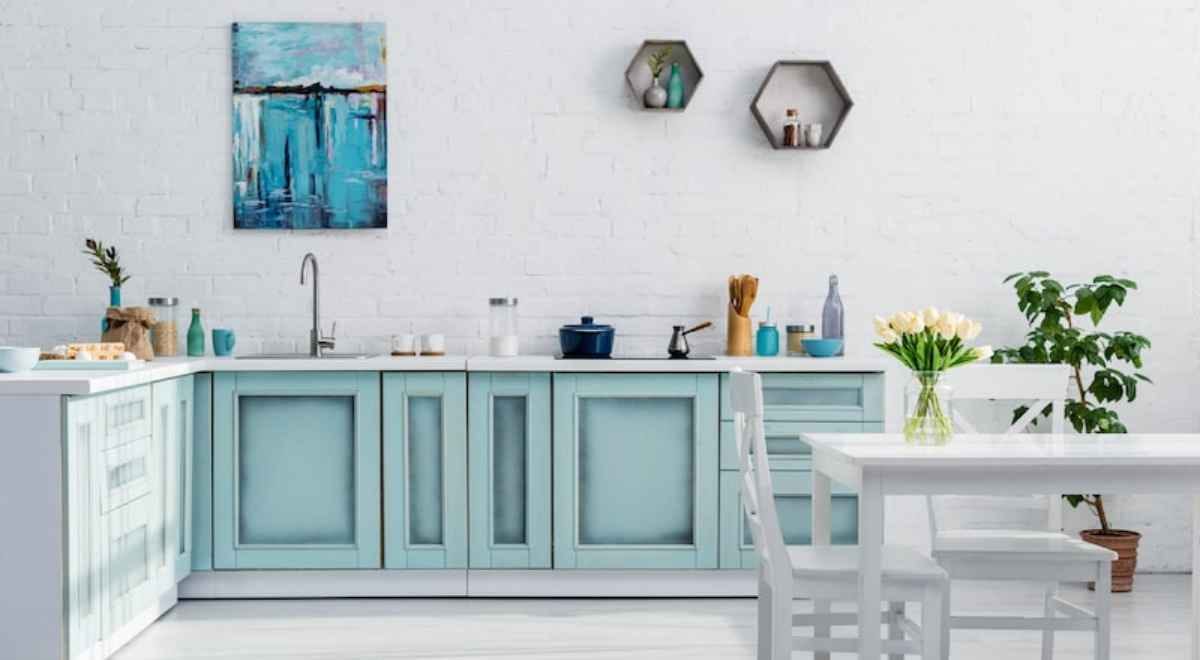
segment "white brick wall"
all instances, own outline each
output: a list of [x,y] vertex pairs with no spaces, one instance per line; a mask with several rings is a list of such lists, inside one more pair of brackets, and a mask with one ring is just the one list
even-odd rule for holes
[[[77,251],[87,235],[118,244],[134,277],[124,290],[127,302],[173,293],[204,309],[208,326],[234,326],[244,351],[295,349],[306,338],[309,291],[297,282],[301,256],[310,249],[321,258],[326,320],[338,319],[342,348],[377,351],[393,331],[446,332],[454,351],[482,349],[487,296],[520,295],[527,350],[550,351],[556,326],[585,312],[617,325],[625,350],[661,349],[671,324],[721,318],[725,275],[747,270],[763,277],[763,298],[781,319],[816,322],[828,273],[841,275],[852,353],[868,352],[871,314],[932,302],[983,318],[992,344],[1016,341],[1022,325],[1001,277],[1020,268],[1045,267],[1071,279],[1110,271],[1138,279],[1143,288],[1116,319],[1154,338],[1147,371],[1157,382],[1127,415],[1132,428],[1151,431],[1200,430],[1190,393],[1197,373],[1197,217],[1199,19],[1195,0],[991,3],[756,0],[752,2],[641,0],[572,2],[521,0],[318,1],[0,0],[0,343],[49,344],[93,334],[106,299],[106,283]],[[234,233],[230,220],[229,25],[233,20],[379,20],[388,22],[391,168],[390,229],[355,233]],[[820,153],[780,153],[769,150],[746,108],[772,60],[807,57],[832,59],[857,103],[834,149]],[[623,69],[643,37],[687,37],[708,76],[687,113],[669,116],[640,113],[624,88]],[[1118,523],[1147,531],[1143,567],[1174,570],[1188,566],[1187,503],[1159,498],[1124,498],[1114,505]],[[718,332],[700,339],[701,351],[719,347]]]

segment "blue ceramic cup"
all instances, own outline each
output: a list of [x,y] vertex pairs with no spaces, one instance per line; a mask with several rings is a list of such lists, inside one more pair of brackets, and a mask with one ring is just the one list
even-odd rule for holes
[[232,354],[235,344],[236,339],[234,331],[230,329],[212,329],[212,341],[213,351],[216,356],[227,356]]

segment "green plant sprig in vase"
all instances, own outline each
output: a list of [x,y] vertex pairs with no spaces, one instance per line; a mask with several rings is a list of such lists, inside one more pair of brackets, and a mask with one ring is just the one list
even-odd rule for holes
[[[1012,274],[1003,281],[1012,284],[1017,297],[1017,305],[1030,327],[1023,345],[998,350],[992,360],[1000,363],[1067,364],[1072,370],[1072,385],[1065,407],[1065,417],[1078,433],[1116,434],[1127,433],[1127,428],[1110,404],[1135,401],[1139,383],[1152,381],[1139,371],[1143,366],[1142,352],[1152,347],[1150,340],[1139,334],[1122,330],[1108,332],[1084,328],[1084,320],[1090,320],[1092,328],[1097,328],[1113,305],[1122,306],[1129,292],[1138,289],[1134,281],[1109,275],[1098,275],[1088,282],[1063,285],[1046,271],[1031,271]],[[1131,554],[1136,557],[1137,532],[1112,529],[1101,494],[1072,494],[1063,496],[1073,508],[1085,503],[1099,521],[1100,530],[1084,530],[1083,535],[1090,541],[1105,545],[1123,554],[1132,540]],[[1132,586],[1132,568],[1127,576],[1118,574],[1114,563],[1113,591],[1128,591]],[[1014,410],[1014,421],[1026,412],[1027,406]],[[1050,414],[1048,407],[1042,414]]]
[[973,347],[967,344],[981,333],[983,325],[960,314],[929,307],[919,311],[897,313],[888,318],[876,317],[874,323],[879,342],[874,345],[897,359],[913,373],[913,383],[906,391],[905,421],[903,430],[906,441],[924,444],[943,444],[952,437],[953,427],[947,388],[940,384],[942,375],[949,369],[987,359],[993,355],[990,346]]

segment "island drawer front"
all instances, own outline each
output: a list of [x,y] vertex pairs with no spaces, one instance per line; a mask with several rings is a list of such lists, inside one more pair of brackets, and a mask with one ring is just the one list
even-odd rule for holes
[[[883,373],[763,373],[764,418],[769,421],[838,421],[883,422]],[[721,374],[721,420],[733,420],[733,411],[729,396],[729,375]]]
[[[764,423],[764,427],[770,462],[773,470],[808,470],[811,466],[811,448],[799,438],[801,433],[851,433],[856,432],[883,433],[883,422],[779,422],[769,421]],[[736,442],[734,434],[734,421],[722,421],[720,425],[720,467],[724,470],[735,470],[739,468]]]
[[151,489],[151,470],[150,437],[144,437],[104,450],[104,478],[105,490],[102,500],[102,510],[106,512],[116,509],[148,494]]
[[[738,470],[722,470],[720,486],[720,569],[742,569],[757,568],[758,562],[750,532],[746,525],[739,487],[741,475]],[[787,545],[811,545],[811,503],[812,481],[811,472],[771,469],[771,476],[780,523]],[[832,486],[833,502],[831,513],[831,540],[836,545],[852,545],[857,543],[858,512],[856,495],[834,482]]]
[[99,399],[105,432],[105,447],[110,448],[149,436],[153,434],[152,418],[151,385],[130,388],[102,395]]

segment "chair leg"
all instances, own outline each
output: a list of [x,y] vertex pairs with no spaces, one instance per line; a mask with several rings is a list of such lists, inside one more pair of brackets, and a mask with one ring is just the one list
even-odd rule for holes
[[921,625],[922,640],[921,644],[922,654],[922,660],[946,660],[949,654],[948,647],[943,646],[946,637],[945,633],[948,629],[949,609],[944,609],[949,601],[949,581],[947,580],[936,586],[927,586],[924,591],[922,604]]
[[774,609],[774,593],[770,585],[767,581],[760,578],[757,602],[757,660],[775,660],[775,640],[774,631],[776,619]]
[[[827,623],[822,623],[814,626],[814,631],[813,636],[817,639],[832,639],[832,627]],[[818,599],[813,601],[813,610],[814,614],[827,614],[831,612],[831,601]],[[814,653],[813,660],[831,660],[831,655],[829,652],[819,651]]]
[[1109,660],[1110,656],[1111,622],[1111,564],[1107,562],[1098,562],[1096,585],[1096,601],[1094,611],[1096,615],[1095,648],[1095,660]]
[[[906,606],[905,602],[899,601],[894,601],[889,603],[888,608],[888,640],[902,640],[906,638],[903,630],[899,624],[899,617],[905,616]],[[888,654],[888,660],[904,660],[904,654]]]
[[[941,660],[949,660],[950,656],[951,632],[951,602],[952,580],[947,579],[944,584],[940,592],[941,602],[940,612],[941,620],[938,630],[940,637],[939,649],[941,654]],[[923,627],[925,620],[923,615]]]
[[[1044,602],[1044,616],[1047,618],[1054,618],[1057,614],[1057,609],[1054,602],[1054,599],[1057,593],[1057,584],[1051,583],[1045,587]],[[1055,630],[1047,628],[1042,631],[1041,656],[1042,660],[1052,660],[1054,653]]]

